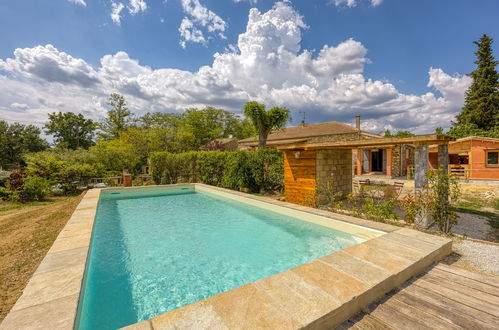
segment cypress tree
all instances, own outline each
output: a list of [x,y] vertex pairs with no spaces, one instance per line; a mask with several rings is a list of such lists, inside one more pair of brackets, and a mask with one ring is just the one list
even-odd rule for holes
[[479,47],[475,53],[477,60],[473,63],[477,64],[477,68],[468,75],[473,78],[473,82],[466,92],[465,99],[465,103],[461,113],[456,116],[456,122],[453,122],[453,127],[448,134],[464,136],[472,134],[475,132],[482,132],[486,135],[495,131],[499,125],[499,76],[495,68],[498,63],[495,59],[492,52],[492,47],[493,39],[484,34],[479,41],[473,41]]

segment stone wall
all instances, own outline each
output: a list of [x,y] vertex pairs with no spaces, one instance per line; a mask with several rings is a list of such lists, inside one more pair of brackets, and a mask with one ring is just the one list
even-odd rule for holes
[[345,196],[352,192],[352,151],[349,149],[338,149],[336,150],[318,150],[316,157],[316,175],[318,187],[330,183],[333,188],[333,192],[340,192]]
[[392,177],[398,177],[402,175],[401,172],[401,147],[402,146],[398,145],[392,149],[392,163],[391,161],[392,167]]

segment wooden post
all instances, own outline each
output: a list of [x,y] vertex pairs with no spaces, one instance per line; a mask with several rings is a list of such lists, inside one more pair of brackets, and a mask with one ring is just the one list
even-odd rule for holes
[[357,167],[357,175],[362,175],[363,159],[363,154],[362,149],[357,149],[357,163],[356,161]]
[[389,177],[393,176],[392,175],[392,149],[386,149],[386,175]]
[[123,170],[123,186],[126,187],[131,187],[132,185],[132,177],[130,173],[129,174],[127,170]]

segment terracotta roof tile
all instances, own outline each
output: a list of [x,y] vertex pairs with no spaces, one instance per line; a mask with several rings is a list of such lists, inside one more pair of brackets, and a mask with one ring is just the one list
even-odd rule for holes
[[[356,133],[357,131],[354,127],[335,121],[326,122],[315,124],[310,124],[288,127],[272,132],[267,139],[268,141],[284,139],[300,138],[323,135]],[[258,139],[255,137],[244,139],[239,142],[252,142]]]

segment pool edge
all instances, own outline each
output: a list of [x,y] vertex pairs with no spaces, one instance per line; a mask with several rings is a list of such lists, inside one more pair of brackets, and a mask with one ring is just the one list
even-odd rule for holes
[[92,189],[87,191],[66,224],[60,232],[49,250],[29,280],[21,295],[0,325],[0,329],[4,330],[11,329],[73,329],[76,318],[79,299],[81,291],[96,211],[100,195],[102,189]]
[[[132,325],[126,328],[162,328],[181,324],[185,327],[212,326],[232,328],[240,324],[254,324],[256,328],[306,328],[317,329],[337,325],[367,305],[450,253],[452,241],[413,230],[369,221],[297,205],[202,184],[185,184],[191,186],[211,189],[312,214],[382,231],[386,233],[354,246],[252,283],[228,291]],[[0,325],[0,329],[39,328],[73,329],[76,318],[77,309],[97,206],[102,189],[94,189],[87,192],[80,203],[31,278],[22,295]],[[296,299],[308,293],[318,304],[293,304],[292,296],[296,294],[296,290],[301,290]],[[371,269],[377,277],[369,279],[364,269]],[[337,290],[348,282],[355,290]],[[199,324],[201,320],[212,323]]]

